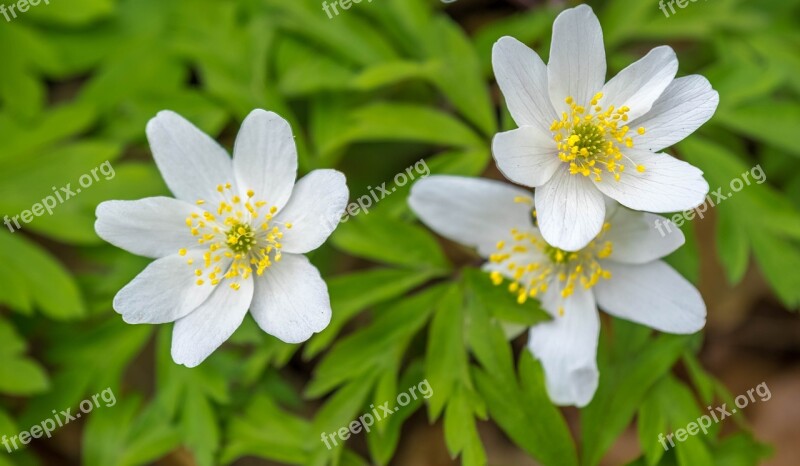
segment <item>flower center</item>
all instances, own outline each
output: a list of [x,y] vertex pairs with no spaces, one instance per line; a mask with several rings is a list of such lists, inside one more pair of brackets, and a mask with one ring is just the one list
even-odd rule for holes
[[230,230],[226,234],[227,240],[226,242],[228,247],[235,253],[248,253],[256,242],[255,234],[249,224],[234,221],[233,225]]
[[[611,242],[601,240],[610,227],[610,223],[605,223],[600,234],[582,250],[574,252],[567,251],[548,245],[538,232],[522,232],[516,229],[511,229],[511,241],[501,241],[496,244],[497,251],[489,256],[490,262],[504,266],[505,272],[495,270],[490,273],[490,279],[496,285],[501,285],[505,277],[509,277],[511,282],[508,286],[509,291],[517,296],[517,301],[521,304],[541,293],[546,292],[550,283],[555,279],[559,282],[562,297],[566,298],[572,295],[576,286],[582,286],[586,289],[590,289],[598,283],[600,279],[611,279],[610,271],[603,269],[598,259],[604,259],[610,256],[613,246]],[[559,313],[563,313],[563,309],[559,309]]]
[[[281,240],[283,236],[282,227],[288,230],[292,228],[292,224],[276,222],[272,219],[278,210],[275,205],[265,210],[266,201],[253,201],[255,194],[252,190],[247,190],[247,200],[231,193],[231,184],[227,183],[216,187],[222,198],[215,210],[205,210],[201,214],[193,213],[185,221],[192,235],[197,238],[197,244],[207,249],[203,255],[203,263],[195,265],[193,259],[187,259],[188,266],[196,267],[195,274],[198,278],[196,283],[199,287],[207,282],[216,286],[224,277],[231,280],[230,287],[236,291],[240,288],[239,279],[245,280],[250,277],[254,268],[257,275],[262,275],[265,270],[281,260]],[[224,272],[219,265],[223,257],[232,259],[231,265]],[[184,256],[188,253],[186,248],[178,250],[180,255]],[[197,200],[197,206],[203,206],[207,203],[203,200]]]
[[[570,112],[563,112],[561,120],[555,120],[551,126],[558,149],[560,160],[569,164],[570,175],[594,176],[595,181],[602,181],[602,176],[605,171],[619,181],[620,175],[625,169],[624,161],[634,162],[622,153],[621,147],[633,148],[633,138],[628,136],[630,129],[627,125],[629,108],[625,106],[617,109],[612,105],[604,109],[599,103],[603,97],[603,93],[597,93],[591,101],[589,109],[577,104],[572,97],[567,97],[565,101],[570,107]],[[644,172],[646,168],[642,165],[635,165],[638,172]],[[645,133],[645,129],[641,127],[636,131],[641,135]]]

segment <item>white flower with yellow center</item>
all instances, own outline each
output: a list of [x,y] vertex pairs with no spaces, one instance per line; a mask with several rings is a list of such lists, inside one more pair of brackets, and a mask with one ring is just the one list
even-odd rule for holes
[[660,259],[684,244],[683,234],[673,225],[673,233],[663,236],[651,227],[656,220],[670,222],[653,214],[633,211],[614,203],[609,203],[601,231],[585,248],[572,252],[554,247],[545,242],[535,224],[532,210],[534,199],[529,192],[506,183],[484,179],[449,176],[433,176],[415,183],[408,203],[421,221],[441,235],[464,245],[477,248],[478,253],[487,260],[484,268],[495,285],[507,287],[520,303],[532,298],[538,299],[553,319],[530,328],[528,347],[544,368],[548,393],[556,404],[584,406],[591,400],[598,384],[596,357],[600,324],[597,307],[614,316],[642,324],[663,332],[686,334],[700,330],[705,324],[706,310],[703,300],[696,288]]
[[113,308],[132,324],[174,322],[172,355],[175,362],[194,368],[237,330],[249,309],[256,322],[266,332],[288,343],[299,343],[327,327],[332,313],[327,287],[317,270],[303,254],[318,248],[337,226],[349,196],[344,176],[336,170],[314,170],[296,183],[297,155],[290,124],[274,113],[256,109],[245,119],[235,143],[232,159],[215,141],[180,116],[170,111],[161,112],[147,125],[147,134],[156,164],[175,198],[157,197],[131,201],[108,201],[98,205],[95,229],[101,238],[134,254],[157,259],[114,297]]
[[605,83],[606,61],[601,27],[590,7],[583,5],[563,12],[554,21],[549,64],[545,64],[535,52],[512,37],[502,37],[493,48],[493,65],[497,80],[518,129],[498,134],[494,139],[492,150],[499,169],[510,181],[536,188],[535,201],[542,236],[551,244],[565,250],[579,250],[600,232],[605,218],[605,195],[634,210],[657,212],[684,211],[700,205],[708,193],[708,185],[699,169],[660,151],[682,140],[706,122],[715,112],[719,98],[704,76],[694,75],[674,79],[679,65],[671,47],[658,47]]

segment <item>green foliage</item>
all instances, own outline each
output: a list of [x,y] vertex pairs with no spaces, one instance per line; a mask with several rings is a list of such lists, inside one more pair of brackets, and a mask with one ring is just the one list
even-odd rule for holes
[[[665,453],[655,438],[697,418],[706,406],[731,396],[698,364],[696,338],[653,334],[645,328],[618,320],[604,321],[599,360],[601,379],[594,401],[580,413],[580,438],[575,440],[562,412],[547,397],[542,368],[524,347],[524,329],[550,318],[533,299],[522,306],[473,265],[478,264],[415,222],[405,202],[410,186],[393,186],[393,176],[424,157],[432,172],[476,176],[490,168],[490,139],[509,119],[491,84],[491,45],[502,35],[512,35],[532,46],[546,59],[555,9],[540,7],[487,20],[468,33],[433,0],[385,0],[359,4],[329,20],[317,0],[78,0],[35,6],[12,22],[0,22],[0,141],[0,213],[14,216],[108,160],[116,173],[14,233],[0,230],[0,434],[12,435],[110,386],[119,404],[94,411],[82,426],[82,450],[61,452],[72,461],[91,466],[143,466],[179,450],[201,465],[228,464],[247,456],[302,466],[389,464],[401,444],[401,429],[411,417],[441,424],[448,453],[466,465],[483,465],[488,459],[477,425],[490,419],[525,453],[544,465],[596,465],[623,431],[635,421],[641,448],[640,465],[755,465],[769,453],[746,429],[721,438],[719,428]],[[313,257],[328,282],[333,309],[332,324],[301,348],[264,335],[250,317],[223,348],[196,370],[175,366],[169,355],[170,329],[126,325],[111,309],[111,297],[148,263],[102,242],[93,232],[94,210],[99,201],[168,194],[145,145],[144,125],[159,109],[178,111],[230,148],[231,136],[245,115],[256,106],[276,111],[293,123],[302,173],[321,166],[344,170],[354,200],[385,180],[393,195],[339,226],[330,243]],[[611,75],[642,55],[651,44],[671,43],[681,59],[680,75],[706,75],[722,96],[718,114],[698,133],[669,151],[703,169],[713,191],[760,164],[768,182],[752,184],[711,209],[702,226],[714,223],[718,258],[731,285],[740,283],[753,262],[788,309],[800,308],[800,146],[794,136],[800,121],[800,69],[797,1],[718,0],[695,3],[666,19],[652,1],[612,0],[590,2],[603,23]],[[425,379],[434,390],[430,399],[417,399],[352,442],[328,449],[318,436],[334,432]],[[682,274],[697,282],[700,268],[695,220],[684,226],[689,244],[669,259]],[[38,451],[47,440],[38,440],[0,464],[48,464]],[[675,377],[673,367],[681,362],[689,381]]]

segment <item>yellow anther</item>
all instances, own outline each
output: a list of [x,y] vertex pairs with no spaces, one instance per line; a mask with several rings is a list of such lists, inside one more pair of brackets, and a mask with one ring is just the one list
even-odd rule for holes
[[633,147],[633,140],[626,136],[630,128],[621,125],[621,121],[627,121],[630,109],[625,106],[618,109],[611,105],[604,111],[599,102],[603,97],[603,93],[597,93],[591,99],[589,108],[578,105],[571,96],[565,100],[569,108],[569,112],[563,112],[561,119],[553,122],[550,127],[557,147],[559,160],[567,164],[572,175],[593,176],[594,181],[601,182],[604,170],[616,179],[624,167],[620,162],[623,158],[620,147]]

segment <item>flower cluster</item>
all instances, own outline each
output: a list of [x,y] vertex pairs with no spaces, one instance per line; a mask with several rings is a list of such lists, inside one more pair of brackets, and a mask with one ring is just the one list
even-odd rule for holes
[[518,128],[495,136],[492,146],[494,158],[504,176],[515,183],[535,189],[535,193],[498,181],[438,175],[417,182],[408,201],[420,220],[444,237],[474,248],[487,260],[484,267],[494,285],[505,285],[521,304],[536,297],[553,319],[530,328],[528,348],[543,364],[549,396],[557,404],[583,406],[590,402],[599,383],[596,356],[600,326],[598,306],[609,314],[671,333],[693,333],[704,327],[707,308],[694,286],[660,259],[685,243],[679,228],[665,237],[651,227],[657,222],[670,223],[654,214],[687,210],[702,204],[709,190],[700,170],[661,151],[689,135],[714,115],[719,97],[704,77],[695,75],[674,79],[679,65],[671,48],[659,46],[607,82],[602,30],[591,8],[584,5],[562,12],[555,21],[548,65],[531,49],[511,37],[502,37],[492,49],[495,76]]
[[[520,304],[537,298],[553,319],[530,328],[528,348],[543,364],[549,396],[558,404],[583,406],[590,402],[599,383],[596,356],[600,327],[598,306],[610,314],[666,332],[693,333],[705,326],[706,308],[694,286],[660,259],[685,243],[679,228],[665,237],[651,226],[671,223],[654,214],[688,210],[702,204],[709,190],[700,170],[661,151],[691,134],[714,114],[719,97],[703,76],[675,77],[679,65],[671,48],[659,46],[607,82],[602,30],[592,10],[584,5],[565,11],[554,21],[550,60],[546,65],[532,49],[507,36],[495,43],[492,59],[496,77],[517,128],[495,136],[491,148],[499,170],[511,181],[536,191],[493,180],[433,175],[414,184],[408,203],[420,219],[441,235],[476,249],[485,260],[487,279],[513,293]],[[192,367],[198,365],[238,329],[248,311],[264,331],[290,344],[302,342],[328,325],[332,313],[326,284],[304,254],[319,247],[333,231],[346,206],[349,195],[344,176],[335,170],[314,170],[296,183],[297,155],[290,124],[274,113],[256,109],[244,120],[231,157],[216,142],[174,112],[162,111],[146,127],[155,162],[175,198],[158,197],[132,201],[109,201],[98,205],[96,231],[104,240],[136,254],[157,259],[116,295],[113,306],[127,323],[174,323],[172,353],[175,362]]]

